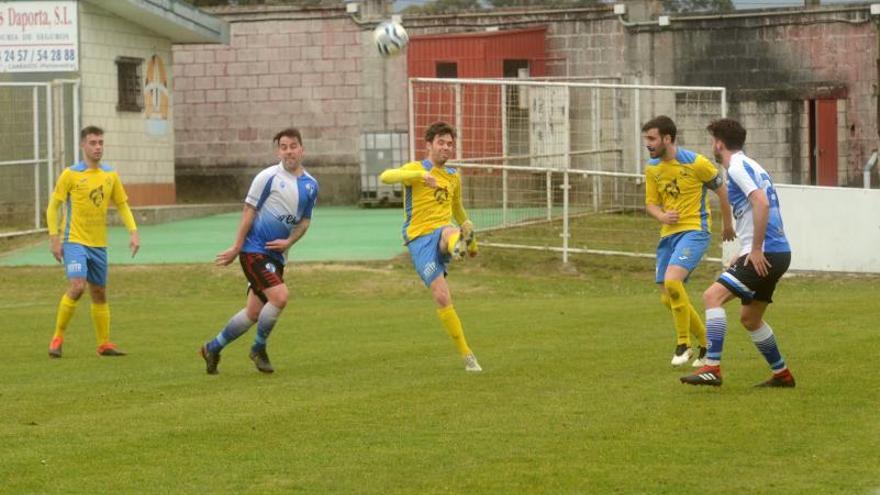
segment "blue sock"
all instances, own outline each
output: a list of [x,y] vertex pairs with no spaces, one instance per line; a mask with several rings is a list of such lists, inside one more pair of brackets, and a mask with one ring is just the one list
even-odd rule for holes
[[722,308],[712,308],[706,310],[706,327],[708,347],[705,363],[710,366],[719,366],[726,332],[727,323],[725,310]]
[[227,345],[242,335],[255,323],[247,317],[246,309],[243,309],[233,316],[217,336],[206,344],[207,350],[212,353],[218,353]]
[[257,332],[251,350],[256,351],[265,350],[266,346],[266,342],[272,331],[282,310],[270,303],[266,303],[261,310],[257,323]]
[[762,322],[762,326],[755,331],[749,332],[752,340],[759,351],[764,357],[773,372],[778,373],[786,369],[785,361],[778,348],[775,337],[771,328],[766,322]]

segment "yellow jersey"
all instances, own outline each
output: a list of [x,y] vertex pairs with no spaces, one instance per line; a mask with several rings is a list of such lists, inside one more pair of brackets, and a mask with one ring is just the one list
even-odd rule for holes
[[[398,176],[403,186],[403,199],[404,215],[403,234],[404,242],[408,243],[418,237],[432,232],[438,228],[451,224],[453,216],[459,225],[468,220],[462,202],[460,173],[452,167],[437,167],[427,160],[406,163],[398,169],[386,171]],[[424,182],[423,175],[427,172],[437,180],[437,188],[428,187]]]
[[[107,209],[111,200],[118,206],[127,203],[127,197],[118,174],[109,167],[103,164],[93,170],[82,161],[65,169],[59,178],[53,193],[53,199],[64,203],[66,208],[62,241],[77,243],[93,247],[107,247]],[[49,229],[51,235],[54,229],[50,224]]]
[[675,210],[680,214],[678,223],[670,225],[662,223],[660,236],[664,237],[686,231],[701,231],[709,232],[711,228],[711,214],[707,194],[710,184],[718,179],[719,172],[712,162],[703,155],[678,147],[674,160],[664,161],[656,158],[649,161],[645,171],[646,185],[646,204],[657,205],[665,211]]

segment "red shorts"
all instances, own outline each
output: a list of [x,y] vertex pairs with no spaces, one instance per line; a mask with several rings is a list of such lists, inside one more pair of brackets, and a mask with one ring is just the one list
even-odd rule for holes
[[279,262],[261,253],[240,253],[239,260],[245,275],[249,283],[249,290],[253,290],[254,294],[265,303],[267,299],[263,291],[271,287],[278,285],[283,284],[283,274],[284,266]]

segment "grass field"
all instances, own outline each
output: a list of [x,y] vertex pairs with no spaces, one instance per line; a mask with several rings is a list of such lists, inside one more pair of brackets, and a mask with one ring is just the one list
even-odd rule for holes
[[[114,339],[131,355],[117,359],[96,357],[87,301],[81,302],[66,339],[64,359],[49,360],[46,353],[57,302],[65,283],[60,267],[0,268],[0,308],[4,314],[0,367],[0,493],[646,493],[876,494],[880,488],[880,427],[878,382],[872,354],[880,336],[876,316],[878,278],[794,277],[783,281],[768,316],[799,383],[795,390],[757,390],[751,386],[769,376],[765,364],[729,309],[731,328],[725,350],[725,385],[711,390],[682,386],[668,363],[674,343],[671,319],[654,294],[652,261],[574,256],[577,273],[560,270],[558,255],[485,249],[482,257],[451,268],[453,295],[468,337],[485,371],[467,375],[435,317],[431,301],[405,259],[365,264],[299,264],[288,270],[293,300],[274,331],[269,348],[277,373],[268,376],[257,374],[247,356],[251,333],[225,350],[219,376],[207,376],[196,348],[215,333],[243,301],[243,279],[237,269],[200,265],[111,266],[110,293]],[[688,285],[695,300],[715,273],[703,265]]]

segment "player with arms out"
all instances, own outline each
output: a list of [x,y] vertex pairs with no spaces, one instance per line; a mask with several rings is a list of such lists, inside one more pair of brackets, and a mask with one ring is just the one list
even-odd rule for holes
[[780,352],[772,329],[763,318],[778,281],[787,270],[791,259],[791,249],[784,232],[779,203],[770,175],[755,161],[742,152],[747,133],[740,123],[732,119],[720,119],[711,123],[707,128],[711,135],[715,158],[727,170],[729,194],[736,220],[736,233],[741,243],[741,249],[732,265],[703,293],[709,346],[705,366],[693,374],[680,378],[685,384],[721,386],[722,380],[720,364],[727,323],[724,304],[735,298],[741,299],[740,321],[749,333],[753,342],[768,364],[772,372],[771,378],[759,384],[760,387],[795,387],[795,381]]
[[676,146],[677,128],[668,116],[657,116],[643,125],[642,130],[644,141],[651,158],[645,171],[647,212],[661,224],[661,239],[657,248],[655,280],[661,290],[661,302],[672,312],[677,344],[671,362],[672,366],[680,366],[689,361],[693,353],[690,347],[690,335],[698,340],[699,352],[693,363],[694,367],[702,366],[706,351],[706,329],[699,315],[690,302],[684,283],[701,260],[711,241],[711,214],[706,190],[712,190],[718,196],[722,212],[723,226],[722,239],[731,241],[734,237],[730,205],[722,177],[715,166],[704,156]]
[[[95,126],[87,126],[81,130],[80,139],[83,160],[65,169],[59,178],[47,208],[47,223],[50,239],[50,250],[57,261],[64,263],[70,287],[62,297],[57,312],[55,331],[48,352],[51,358],[61,358],[65,331],[75,311],[77,303],[87,286],[92,300],[91,315],[96,335],[97,353],[102,356],[125,356],[110,340],[110,312],[106,297],[108,267],[107,252],[107,213],[109,202],[113,201],[117,208],[119,216],[130,234],[130,248],[133,258],[140,247],[139,236],[123,185],[116,171],[101,162],[104,146],[104,130]],[[59,208],[63,203],[66,207],[63,234],[59,235]]]
[[283,278],[288,249],[303,237],[308,229],[318,193],[318,183],[302,166],[304,152],[300,130],[288,128],[276,134],[273,139],[280,162],[263,170],[256,175],[247,194],[240,222],[233,245],[216,256],[215,264],[219,266],[229,265],[237,256],[248,283],[246,306],[233,316],[215,338],[204,344],[200,349],[208,374],[217,374],[222,349],[243,334],[256,322],[257,331],[249,356],[261,373],[273,373],[274,369],[269,359],[266,348],[270,334],[288,301],[289,294]]
[[[437,307],[437,315],[447,333],[453,340],[465,364],[466,371],[477,372],[482,370],[466,341],[461,322],[452,304],[451,294],[446,278],[446,267],[452,258],[461,259],[466,252],[473,257],[478,251],[472,222],[468,218],[462,203],[461,179],[457,169],[444,166],[452,154],[455,144],[455,130],[446,123],[436,122],[428,128],[425,135],[427,158],[421,161],[410,162],[398,168],[385,170],[379,177],[386,184],[402,183],[404,187],[404,212],[403,239],[410,252],[414,267],[424,283],[430,290]],[[454,227],[451,222],[453,216],[460,227]]]

